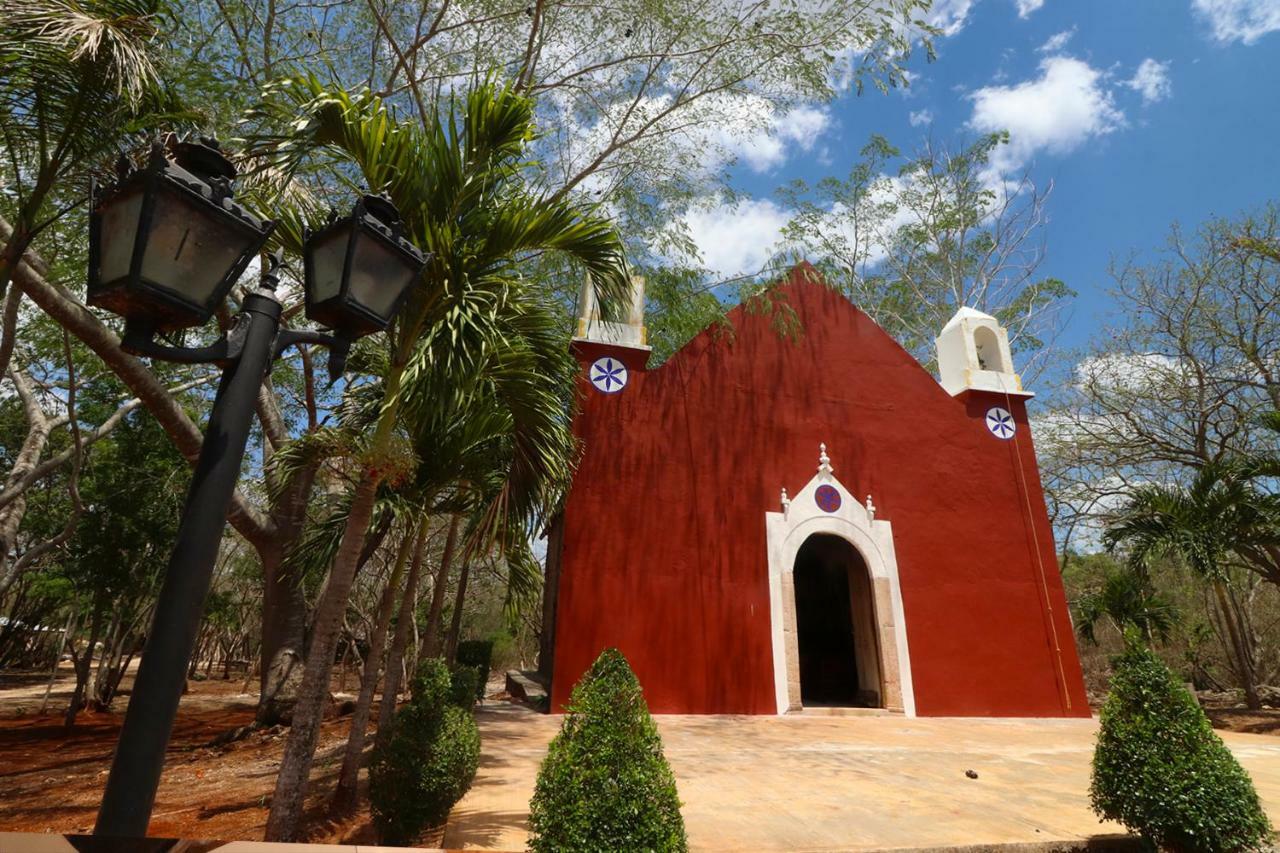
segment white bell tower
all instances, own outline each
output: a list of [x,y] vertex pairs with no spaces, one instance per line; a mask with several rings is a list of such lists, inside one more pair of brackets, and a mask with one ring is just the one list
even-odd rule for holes
[[631,302],[622,322],[609,322],[601,318],[595,292],[589,277],[584,282],[579,299],[580,309],[575,340],[588,342],[617,345],[647,350],[647,333],[644,323],[645,291],[645,279],[641,276],[632,275],[631,280]]
[[953,396],[968,390],[979,390],[1024,397],[1035,396],[1023,389],[1020,377],[1014,370],[1007,333],[994,317],[969,307],[961,307],[947,323],[936,340],[936,347],[941,386]]

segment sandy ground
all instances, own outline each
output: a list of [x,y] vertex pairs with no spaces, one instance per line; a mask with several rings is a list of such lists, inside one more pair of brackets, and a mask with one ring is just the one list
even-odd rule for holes
[[[892,716],[845,718],[657,717],[678,780],[691,841],[701,849],[856,849],[868,846],[1072,838],[1115,829],[1099,825],[1087,808],[1088,763],[1096,724],[1090,721],[912,720]],[[181,706],[150,830],[151,835],[200,839],[257,840],[262,836],[286,729],[260,731],[227,746],[210,747],[213,738],[252,720],[256,694],[244,691],[243,676],[226,681],[193,682]],[[69,668],[60,672],[45,715],[38,715],[48,675],[0,673],[0,831],[80,833],[92,827],[127,697],[121,696],[113,713],[82,713],[73,732],[64,732],[61,715],[73,684]],[[538,766],[561,718],[535,714],[520,707],[489,701],[478,713],[483,739],[481,770],[471,793],[458,805],[444,839],[450,847],[523,850],[528,806]],[[1280,824],[1280,739],[1257,734],[1280,733],[1280,711],[1210,710],[1216,724],[1256,734],[1224,735],[1253,776],[1273,816]],[[324,819],[324,806],[334,782],[350,720],[336,717],[323,725],[308,809],[309,840],[320,843],[371,844],[375,839],[366,809],[340,824]],[[979,780],[966,779],[965,769],[977,770]]]
[[[799,716],[781,717],[655,717],[679,790],[692,850],[860,850],[1074,840],[1122,832],[1118,825],[1100,823],[1088,806],[1089,771],[1097,720],[909,719],[899,716]],[[535,714],[517,706],[492,706],[479,711],[483,748],[480,772],[468,796],[454,809],[444,839],[446,848],[523,850],[527,836],[527,808],[539,764],[561,718]],[[1273,820],[1280,824],[1280,738],[1227,732],[1223,738],[1251,774]]]

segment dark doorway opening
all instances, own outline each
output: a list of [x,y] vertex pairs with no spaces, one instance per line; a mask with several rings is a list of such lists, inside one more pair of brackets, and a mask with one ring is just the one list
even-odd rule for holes
[[[863,625],[861,631],[855,630],[855,609],[863,621],[870,621],[871,601],[862,601],[870,592],[865,564],[856,549],[841,537],[816,533],[803,543],[796,557],[794,580],[802,705],[874,706],[879,704],[878,652],[875,648],[857,649],[858,637],[866,635],[871,625]],[[859,673],[859,661],[867,671]]]

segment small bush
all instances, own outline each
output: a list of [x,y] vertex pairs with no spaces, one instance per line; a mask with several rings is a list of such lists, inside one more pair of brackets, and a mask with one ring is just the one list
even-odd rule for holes
[[[480,744],[479,731],[469,711],[450,703],[457,682],[440,659],[425,661],[414,679],[412,700],[395,714],[391,736],[383,749],[375,747],[370,768],[370,797],[374,823],[382,844],[405,845],[413,843],[424,829],[444,823],[452,807],[468,791],[477,770]],[[471,690],[471,682],[464,679],[461,686]]]
[[649,712],[639,683],[621,652],[608,648],[574,688],[561,731],[553,741],[540,770],[531,807],[530,849],[536,853],[594,853],[607,850],[686,851],[687,844],[674,777],[663,755],[661,740]]
[[460,708],[469,709],[473,707],[477,698],[477,684],[480,679],[480,671],[478,667],[459,665],[453,669],[449,698],[449,703]]
[[467,640],[459,643],[456,651],[455,658],[457,664],[471,666],[479,669],[476,699],[483,699],[485,690],[491,673],[494,644],[493,640]]
[[1115,659],[1110,695],[1100,713],[1101,726],[1093,761],[1092,804],[1098,815],[1118,821],[1153,845],[1187,852],[1256,850],[1264,847],[1272,830],[1250,779],[1215,732],[1197,702],[1173,674],[1151,651],[1133,642],[1125,653]]

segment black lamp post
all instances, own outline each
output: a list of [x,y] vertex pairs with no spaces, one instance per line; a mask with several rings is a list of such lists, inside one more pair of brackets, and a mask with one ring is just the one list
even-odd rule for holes
[[281,306],[274,294],[281,256],[278,252],[265,262],[257,289],[245,297],[232,328],[212,345],[200,348],[172,347],[154,340],[157,332],[203,325],[217,308],[274,229],[234,202],[231,188],[237,172],[211,139],[177,144],[172,160],[158,143],[141,171],[122,167],[115,185],[92,191],[88,303],[125,316],[124,348],[138,355],[175,362],[220,364],[223,372],[133,688],[95,827],[96,836],[145,837],[226,519],[246,447],[259,389],[273,362],[291,345],[314,342],[330,347],[330,378],[340,375],[352,340],[388,326],[427,259],[401,235],[399,215],[389,201],[370,195],[359,200],[352,216],[336,219],[307,239],[305,287],[308,317],[335,330],[335,334],[279,329]]

